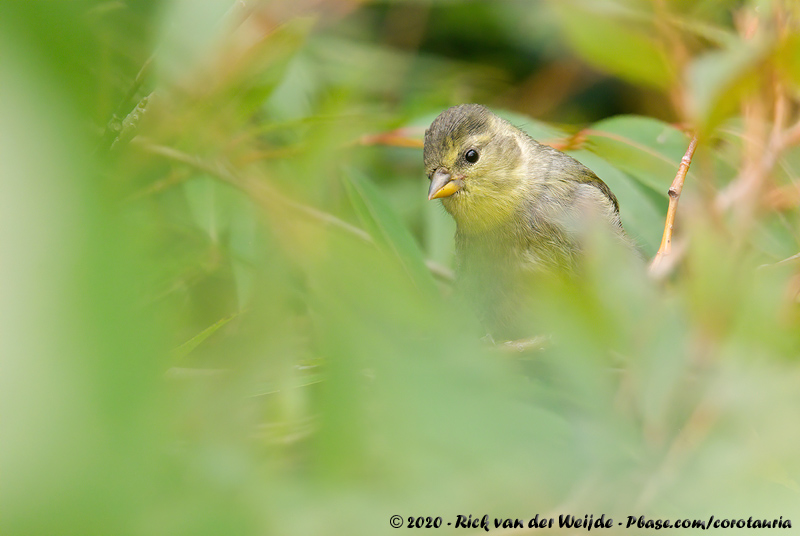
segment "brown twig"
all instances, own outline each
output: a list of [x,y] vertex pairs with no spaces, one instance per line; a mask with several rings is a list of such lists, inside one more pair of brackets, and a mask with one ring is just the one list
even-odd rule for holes
[[800,184],[791,184],[777,187],[773,187],[764,194],[763,199],[763,205],[771,210],[780,211],[794,210],[800,203]]
[[554,148],[560,151],[564,151],[581,149],[586,142],[589,130],[581,130],[570,136],[563,138],[549,140],[545,140],[541,142]]
[[676,212],[678,203],[686,176],[688,172],[698,141],[696,134],[692,139],[684,155],[681,160],[678,170],[671,186],[668,191],[669,197],[669,203],[661,245],[655,257],[649,267],[651,275],[661,275],[664,258],[672,252],[672,238]]
[[403,128],[388,132],[366,135],[357,140],[357,144],[366,146],[379,145],[414,148],[422,148],[424,144],[423,140],[411,136],[416,133],[415,129]]

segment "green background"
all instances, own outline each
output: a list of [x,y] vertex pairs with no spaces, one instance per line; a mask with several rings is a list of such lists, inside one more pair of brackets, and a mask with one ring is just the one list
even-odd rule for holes
[[[443,516],[442,534],[469,532],[447,526],[458,514],[492,518],[600,514],[625,522],[629,515],[659,518],[800,518],[798,267],[798,232],[800,14],[796,2],[652,0],[552,1],[42,1],[5,1],[0,9],[0,234],[3,534],[56,535],[395,534],[389,516]],[[569,151],[604,179],[619,198],[623,223],[650,259],[660,244],[670,184],[693,133],[700,140],[680,203],[671,269],[660,279],[619,261],[611,247],[592,251],[586,275],[578,284],[542,288],[538,322],[552,342],[543,350],[518,352],[485,344],[471,312],[451,295],[453,223],[438,202],[428,202],[420,148],[424,129],[444,108],[465,102],[485,103],[541,141]]]

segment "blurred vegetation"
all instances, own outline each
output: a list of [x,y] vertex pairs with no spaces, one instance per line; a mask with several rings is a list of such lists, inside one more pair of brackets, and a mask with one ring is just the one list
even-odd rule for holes
[[[3,407],[3,533],[33,535],[393,534],[388,516],[479,516],[525,518],[563,514],[679,518],[788,518],[800,525],[800,381],[798,310],[800,231],[800,5],[789,0],[299,1],[29,1],[0,5],[0,131]],[[427,202],[420,147],[424,128],[444,107],[478,101],[498,110],[540,140],[570,152],[604,179],[620,199],[623,223],[650,258],[659,246],[671,180],[693,133],[700,141],[678,209],[675,251],[658,281],[617,261],[613,251],[596,251],[585,279],[576,286],[542,288],[539,324],[552,343],[540,351],[514,352],[486,345],[469,311],[450,297],[453,224],[438,203]]]

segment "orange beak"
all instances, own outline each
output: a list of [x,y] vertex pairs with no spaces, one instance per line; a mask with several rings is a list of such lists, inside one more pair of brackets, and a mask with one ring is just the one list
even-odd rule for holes
[[431,182],[428,194],[428,199],[430,200],[447,197],[452,195],[461,189],[461,180],[454,180],[449,172],[443,168],[438,168],[431,178]]

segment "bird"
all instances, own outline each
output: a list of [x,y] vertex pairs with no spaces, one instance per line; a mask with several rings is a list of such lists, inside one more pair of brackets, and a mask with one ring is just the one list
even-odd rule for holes
[[618,200],[607,185],[591,170],[567,154],[536,141],[526,133],[479,104],[462,104],[443,111],[425,132],[423,154],[425,171],[430,181],[428,200],[439,200],[456,222],[456,288],[472,304],[490,340],[513,340],[531,336],[524,308],[526,289],[537,274],[556,274],[574,278],[579,273],[587,242],[599,228],[632,249],[632,242],[624,231],[620,217]]

